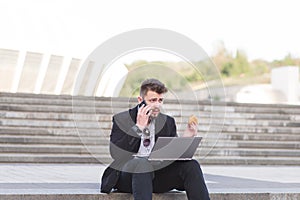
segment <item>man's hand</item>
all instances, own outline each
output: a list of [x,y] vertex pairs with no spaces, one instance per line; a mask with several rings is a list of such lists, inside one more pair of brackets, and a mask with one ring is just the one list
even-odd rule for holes
[[197,135],[198,121],[197,117],[193,115],[191,116],[190,116],[186,130],[184,132],[183,137],[193,137]]
[[194,124],[188,124],[186,130],[184,132],[183,137],[193,137],[197,135],[197,125],[193,123]]
[[150,117],[152,113],[151,106],[149,105],[146,106],[142,105],[138,110],[136,122],[136,125],[142,130],[148,125],[149,117]]

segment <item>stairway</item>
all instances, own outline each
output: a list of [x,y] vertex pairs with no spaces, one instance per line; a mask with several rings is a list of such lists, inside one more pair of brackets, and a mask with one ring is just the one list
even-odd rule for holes
[[[93,97],[44,95],[12,93],[0,93],[0,163],[109,163],[111,160],[108,148],[112,114],[128,109],[136,104],[135,99],[121,98]],[[300,106],[282,105],[242,104],[230,102],[187,101],[167,100],[164,104],[164,112],[174,117],[177,123],[178,132],[181,133],[185,128],[188,117],[192,114],[199,116],[199,135],[204,138],[194,157],[199,160],[201,164],[234,165],[300,165]]]

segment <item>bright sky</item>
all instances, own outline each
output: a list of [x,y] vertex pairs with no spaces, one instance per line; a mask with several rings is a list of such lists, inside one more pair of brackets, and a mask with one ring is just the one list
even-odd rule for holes
[[186,1],[180,0],[110,0],[106,1],[94,0],[0,0],[0,48],[21,49],[40,52],[48,52],[61,55],[68,55],[79,58],[84,58],[88,55],[98,46],[108,39],[124,32],[141,28],[159,28],[168,29],[183,34],[197,43],[210,55],[214,52],[219,41],[223,41],[228,51],[235,52],[237,48],[244,50],[250,59],[261,58],[268,60],[281,59],[289,53],[300,58],[300,33],[299,22],[300,16],[298,0],[275,0],[271,1],[263,0],[190,0]]

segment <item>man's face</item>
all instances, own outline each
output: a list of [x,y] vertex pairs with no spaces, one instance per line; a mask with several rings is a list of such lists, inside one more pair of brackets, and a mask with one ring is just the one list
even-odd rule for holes
[[139,101],[140,103],[143,99],[146,103],[146,104],[151,106],[152,112],[151,116],[153,117],[157,117],[160,112],[160,109],[163,103],[164,97],[164,95],[163,94],[159,94],[153,91],[148,91],[144,98],[140,97],[139,96]]

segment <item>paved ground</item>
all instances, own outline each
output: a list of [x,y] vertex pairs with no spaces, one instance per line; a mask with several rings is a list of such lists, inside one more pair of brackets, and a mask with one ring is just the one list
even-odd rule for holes
[[[0,164],[0,194],[88,194],[95,194],[99,193],[99,186],[100,178],[105,166],[97,165],[51,164]],[[300,167],[268,166],[202,166],[202,167],[208,187],[210,193],[296,193],[300,193]]]

